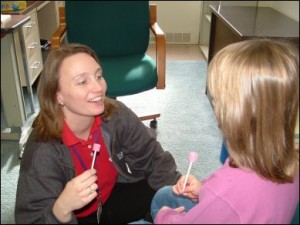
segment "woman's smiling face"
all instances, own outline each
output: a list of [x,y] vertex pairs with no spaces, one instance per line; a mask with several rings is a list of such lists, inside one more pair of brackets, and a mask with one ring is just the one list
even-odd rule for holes
[[107,88],[107,85],[102,75],[102,69],[95,59],[89,55],[85,53],[78,53],[76,54],[65,58],[61,65],[59,72],[60,76],[59,81],[59,89],[57,93],[57,100],[59,104],[63,103],[63,110],[65,117],[69,119],[78,117],[79,116],[94,116],[103,113],[104,109],[104,99]]

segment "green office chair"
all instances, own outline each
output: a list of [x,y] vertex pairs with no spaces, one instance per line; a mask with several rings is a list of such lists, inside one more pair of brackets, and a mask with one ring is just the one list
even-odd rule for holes
[[[54,34],[51,40],[51,47],[54,48],[58,47],[65,35],[68,43],[79,43],[87,45],[95,51],[99,58],[103,71],[103,75],[108,85],[107,95],[114,98],[121,96],[132,95],[155,88],[160,89],[165,89],[166,42],[164,33],[160,28],[156,21],[156,4],[149,4],[149,1],[65,1],[65,7],[59,8],[60,16],[60,25]],[[156,44],[156,61],[146,54],[149,42],[150,28],[155,36]],[[157,124],[156,118],[161,114],[154,114],[140,117],[141,120],[153,119],[150,124],[151,128],[156,128]]]

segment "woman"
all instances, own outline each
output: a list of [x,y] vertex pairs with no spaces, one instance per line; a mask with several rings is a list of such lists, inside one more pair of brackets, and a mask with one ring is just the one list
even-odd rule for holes
[[121,102],[105,97],[107,88],[100,64],[93,50],[86,46],[78,44],[68,44],[50,52],[39,80],[38,95],[40,106],[40,112],[33,124],[33,131],[26,145],[21,164],[17,190],[15,217],[17,223],[39,223],[43,224],[72,223],[88,224],[97,223],[126,223],[140,218],[144,218],[150,207],[151,200],[156,190],[165,185],[175,184],[181,175],[176,169],[176,165],[174,159],[169,152],[165,151],[135,114]]
[[210,63],[208,70],[208,89],[211,96],[215,114],[220,128],[223,134],[227,150],[229,155],[222,167],[206,179],[201,181],[193,176],[189,176],[186,188],[182,189],[185,177],[180,178],[177,185],[165,187],[158,191],[154,197],[151,208],[155,223],[204,224],[218,223],[217,224],[235,223],[248,224],[258,223],[285,224],[290,223],[299,200],[299,153],[294,147],[294,134],[297,115],[299,111],[299,50],[288,43],[261,39],[259,40],[248,40],[232,44],[219,51]]

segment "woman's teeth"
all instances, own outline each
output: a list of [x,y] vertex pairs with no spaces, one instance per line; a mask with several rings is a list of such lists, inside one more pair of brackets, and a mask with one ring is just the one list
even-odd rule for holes
[[97,97],[93,99],[88,102],[94,103],[92,102],[97,102],[101,101],[102,98],[101,97]]

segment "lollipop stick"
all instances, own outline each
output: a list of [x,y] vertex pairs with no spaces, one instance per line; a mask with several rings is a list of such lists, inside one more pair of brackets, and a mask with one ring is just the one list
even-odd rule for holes
[[94,152],[93,159],[91,167],[91,169],[95,167],[94,166],[96,156],[96,152]]
[[190,162],[187,174],[186,175],[183,187],[182,191],[184,191],[184,190],[186,186],[188,177],[190,173],[192,165],[193,162]]
[[101,151],[100,150],[101,145],[99,144],[94,144],[93,149],[94,153],[93,156],[93,160],[91,165],[91,169],[94,168],[95,159],[96,159],[97,152]]

